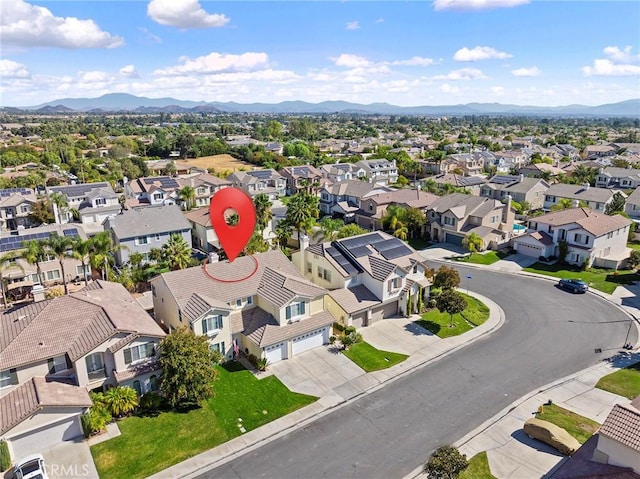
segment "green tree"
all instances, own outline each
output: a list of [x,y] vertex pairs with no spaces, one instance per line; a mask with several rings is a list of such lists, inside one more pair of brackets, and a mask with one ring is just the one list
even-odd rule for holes
[[267,128],[268,134],[270,138],[276,140],[282,138],[283,126],[280,122],[275,120],[272,120],[268,123]]
[[270,249],[269,243],[265,240],[261,233],[256,230],[252,235],[250,239],[247,243],[244,249],[245,254],[250,255],[257,253],[265,252]]
[[411,207],[406,209],[405,216],[406,227],[407,227],[409,231],[412,238],[413,238],[416,232],[419,234],[421,233],[422,229],[426,222],[426,216],[420,209]]
[[466,469],[469,465],[465,455],[460,453],[457,448],[450,446],[441,446],[432,454],[425,467],[425,471],[429,479],[457,479],[460,473]]
[[104,393],[104,402],[111,414],[115,417],[121,417],[133,411],[138,406],[139,400],[136,391],[130,387],[122,387],[118,386],[110,389]]
[[463,246],[467,249],[472,253],[478,252],[483,250],[484,243],[481,237],[477,233],[473,232],[466,236],[463,240]]
[[217,376],[217,371],[214,365],[214,355],[209,346],[207,335],[196,335],[186,327],[181,327],[173,331],[162,340],[159,347],[159,364],[163,371],[160,381],[160,389],[163,395],[174,408],[180,405],[197,404],[213,395],[213,383]]
[[178,191],[178,195],[180,199],[184,202],[186,210],[190,210],[194,207],[195,203],[196,193],[194,188],[190,186],[184,186]]
[[171,270],[177,270],[184,269],[190,266],[191,262],[191,249],[188,244],[182,236],[178,234],[172,234],[167,242],[162,246],[163,260]]
[[56,235],[52,234],[45,242],[45,249],[52,254],[58,259],[60,267],[65,295],[68,294],[68,288],[64,265],[65,260],[72,255],[73,240],[69,237]]
[[91,247],[89,253],[89,262],[93,268],[99,271],[103,280],[107,280],[109,276],[109,266],[113,261],[113,255],[120,247],[115,245],[109,232],[108,231],[104,231],[98,233],[91,238]]
[[36,202],[33,206],[28,216],[30,221],[39,224],[51,224],[55,223],[55,219],[52,211],[47,201],[43,199]]
[[607,204],[604,214],[612,216],[624,212],[626,201],[624,196],[619,192],[617,192],[613,195],[611,203]]
[[433,283],[433,287],[440,288],[444,290],[457,288],[460,284],[460,279],[458,271],[456,269],[449,267],[443,264],[436,272]]
[[96,393],[90,392],[90,396],[92,400],[93,404],[86,413],[81,416],[82,423],[84,432],[86,437],[99,432],[105,429],[107,425],[112,419],[112,415],[109,411],[106,405],[104,395],[103,393]]
[[635,270],[640,264],[640,250],[635,250],[635,249],[631,251],[630,256],[627,263],[630,268]]
[[308,232],[315,223],[315,218],[317,218],[319,213],[319,199],[315,196],[304,193],[297,193],[289,198],[287,205],[286,220],[289,224],[294,226],[298,233],[298,248],[300,248],[302,231]]
[[85,240],[78,237],[73,241],[72,248],[72,256],[80,261],[82,266],[83,275],[83,279],[86,287],[88,284],[88,274],[86,270],[87,269],[88,259],[92,247],[92,243],[90,239]]
[[267,226],[271,220],[273,216],[271,208],[272,204],[267,194],[259,194],[253,197],[253,201],[256,214],[256,228],[261,234]]
[[337,234],[337,239],[341,239],[359,235],[367,233],[367,231],[356,224],[352,223],[351,224],[345,225],[341,227]]
[[439,311],[450,314],[450,327],[453,327],[453,315],[459,313],[460,313],[466,309],[467,305],[466,301],[462,295],[453,289],[445,289],[436,299],[436,306]]
[[44,279],[41,268],[41,262],[45,261],[46,257],[46,251],[44,242],[35,240],[29,240],[22,243],[23,249],[19,256],[28,263],[36,266],[36,270],[40,283],[44,283]]
[[16,256],[14,252],[11,252],[0,255],[0,289],[2,294],[3,306],[7,307],[8,305],[4,277],[4,272],[13,269],[18,269],[24,272],[24,268],[15,262]]
[[573,201],[570,199],[566,198],[562,198],[555,204],[550,207],[550,211],[554,212],[556,211],[560,211],[574,207],[573,206]]
[[334,241],[338,236],[340,229],[345,226],[344,221],[340,219],[335,219],[330,216],[325,216],[319,221],[320,229],[317,233],[318,236],[322,238],[322,241]]

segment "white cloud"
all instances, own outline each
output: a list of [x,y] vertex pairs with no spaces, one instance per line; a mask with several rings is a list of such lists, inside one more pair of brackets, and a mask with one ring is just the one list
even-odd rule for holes
[[434,0],[433,4],[435,11],[444,10],[477,10],[509,7],[513,7],[529,3],[531,0]]
[[124,77],[131,78],[138,78],[139,74],[136,69],[134,65],[130,64],[123,67],[119,70],[120,75]]
[[151,0],[147,7],[147,12],[148,16],[158,23],[185,29],[192,28],[200,28],[223,27],[231,20],[223,14],[210,14],[205,11],[197,0]]
[[617,63],[632,63],[636,62],[640,60],[640,55],[634,55],[631,53],[632,47],[627,45],[623,50],[616,46],[611,46],[604,48],[603,53],[613,61]]
[[415,56],[407,60],[398,60],[391,62],[391,65],[406,66],[420,66],[424,67],[432,65],[435,61],[433,59]]
[[113,78],[106,72],[102,71],[88,71],[86,72],[79,72],[78,76],[80,81],[84,83],[97,83],[108,82]]
[[359,56],[351,54],[341,54],[340,56],[335,58],[330,59],[338,66],[350,68],[361,68],[366,67],[372,64],[366,58]]
[[26,65],[10,60],[4,59],[0,59],[0,77],[9,79],[24,78],[29,78],[30,74],[29,70]]
[[123,46],[125,41],[120,37],[104,31],[91,19],[83,20],[73,17],[56,17],[48,8],[32,5],[21,0],[2,0],[2,14],[0,21],[0,34],[5,45],[15,45],[23,47],[55,47],[72,49],[87,48],[113,48]]
[[616,64],[610,60],[606,59],[595,59],[592,67],[586,66],[582,68],[582,71],[585,76],[627,76],[640,75],[640,65],[624,64]]
[[500,52],[491,47],[485,46],[476,46],[475,48],[469,49],[465,47],[457,51],[454,55],[453,59],[457,61],[466,62],[490,59],[507,59],[512,57],[512,55],[505,52]]
[[492,87],[491,88],[491,92],[495,94],[500,96],[504,94],[505,92],[505,88],[502,86],[494,86]]
[[433,78],[436,80],[469,80],[484,79],[486,78],[482,71],[478,69],[470,68],[465,68],[461,69],[452,71],[445,75],[439,75]]
[[356,30],[360,28],[359,23],[358,21],[352,21],[346,23],[346,27],[344,27],[348,30]]
[[444,84],[439,87],[440,91],[444,93],[457,93],[459,92],[459,88],[457,86],[453,86],[448,84]]
[[540,71],[537,67],[533,66],[534,67],[527,68],[525,67],[510,71],[514,76],[523,77],[532,77],[539,76],[541,72]]
[[181,57],[179,60],[181,64],[156,70],[153,74],[161,76],[167,76],[187,74],[207,74],[231,72],[247,72],[251,71],[262,70],[268,67],[268,57],[266,53],[248,52],[238,55],[213,52],[208,55],[191,59],[187,57]]

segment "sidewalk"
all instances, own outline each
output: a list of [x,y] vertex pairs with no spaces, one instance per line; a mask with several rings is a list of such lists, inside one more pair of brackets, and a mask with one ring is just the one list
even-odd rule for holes
[[485,297],[469,291],[469,294],[485,303],[490,309],[489,319],[478,327],[462,335],[432,342],[419,349],[403,362],[390,368],[365,374],[337,386],[322,396],[314,403],[252,431],[164,470],[150,477],[154,479],[183,478],[195,477],[208,468],[219,466],[241,455],[302,427],[313,421],[362,396],[375,391],[413,371],[443,357],[500,327],[504,322],[504,312],[496,303]]

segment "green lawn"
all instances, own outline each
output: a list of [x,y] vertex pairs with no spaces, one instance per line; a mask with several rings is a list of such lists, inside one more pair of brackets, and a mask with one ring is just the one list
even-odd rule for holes
[[637,250],[640,250],[640,242],[628,242],[627,245],[627,247]]
[[407,359],[408,355],[392,352],[382,351],[377,349],[366,342],[359,342],[342,353],[367,372],[370,372],[391,367]]
[[619,270],[617,275],[611,270],[592,268],[586,271],[581,271],[580,268],[569,265],[551,264],[536,262],[530,267],[523,269],[526,271],[561,278],[583,279],[590,287],[609,294],[613,293],[618,285],[628,284],[640,280],[640,275],[630,270]]
[[564,429],[582,444],[586,442],[597,430],[601,426],[596,422],[583,416],[579,415],[553,404],[543,406],[544,412],[536,414],[536,418],[548,421]]
[[242,424],[248,432],[315,401],[317,398],[291,392],[274,376],[258,380],[236,362],[219,368],[219,377],[214,386],[216,396],[203,403],[200,408],[179,412],[163,412],[155,417],[129,417],[118,422],[122,435],[92,447],[91,451],[101,478],[144,478],[177,463],[240,435],[238,418],[242,418]]
[[596,387],[625,397],[632,400],[640,394],[640,361],[628,367],[615,372],[601,378],[596,385]]
[[489,308],[482,302],[468,295],[461,293],[467,302],[467,307],[462,313],[453,315],[453,319],[454,327],[450,327],[450,315],[447,313],[442,313],[435,308],[432,310],[422,315],[422,319],[417,321],[419,325],[435,334],[441,338],[445,338],[462,334],[483,323],[489,318]]
[[469,460],[469,466],[459,475],[459,479],[497,479],[491,473],[486,452],[482,452],[477,454]]
[[508,255],[501,252],[489,251],[485,253],[471,253],[469,256],[453,258],[455,260],[461,262],[478,264],[485,265],[490,265],[506,257]]

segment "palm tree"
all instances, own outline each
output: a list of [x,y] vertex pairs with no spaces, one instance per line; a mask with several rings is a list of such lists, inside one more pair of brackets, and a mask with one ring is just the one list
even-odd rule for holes
[[323,241],[334,241],[338,237],[338,233],[340,229],[346,224],[340,219],[334,219],[326,215],[320,222],[321,229],[319,231]]
[[130,387],[114,387],[104,393],[104,401],[107,407],[113,416],[120,417],[134,410],[138,406],[139,400],[136,391]]
[[68,201],[66,196],[61,193],[55,192],[50,194],[50,202],[53,209],[54,214],[55,222],[59,224],[61,223],[60,213],[61,213],[63,208],[68,208]]
[[257,194],[253,199],[256,215],[256,223],[257,229],[261,232],[265,229],[271,220],[273,216],[271,208],[272,204],[269,198],[266,194]]
[[408,228],[404,226],[400,226],[395,229],[393,236],[394,236],[402,240],[407,240]]
[[29,263],[36,266],[37,275],[41,284],[45,282],[43,277],[40,263],[46,259],[46,252],[44,244],[42,241],[34,240],[29,240],[22,243],[24,250],[21,252],[20,257]]
[[163,257],[168,266],[172,270],[180,270],[189,267],[191,260],[191,249],[188,244],[180,234],[172,234],[168,241],[162,246]]
[[45,243],[45,247],[47,251],[52,253],[58,260],[60,265],[65,295],[68,294],[68,288],[64,266],[64,260],[70,256],[70,251],[73,246],[73,240],[69,237],[65,236],[51,235]]
[[112,254],[117,248],[114,248],[112,237],[108,231],[104,231],[97,234],[91,238],[91,246],[89,254],[89,258],[91,266],[100,272],[103,280],[108,280],[108,267],[111,260]]
[[92,242],[90,239],[86,240],[78,237],[73,243],[72,248],[72,256],[76,259],[80,260],[82,266],[83,276],[84,282],[86,287],[88,284],[87,273],[86,268],[87,264],[87,260],[92,248]]
[[192,209],[195,203],[196,192],[194,188],[190,186],[185,186],[179,190],[178,195],[180,199],[184,202],[187,210]]
[[481,237],[476,233],[472,232],[463,239],[463,246],[467,249],[472,253],[473,253],[483,250],[484,243]]
[[24,268],[20,265],[15,262],[16,257],[15,253],[11,252],[0,255],[0,289],[2,293],[3,304],[4,308],[8,306],[7,297],[5,289],[4,279],[3,275],[4,271],[7,271],[14,268],[20,269],[24,273]]
[[319,209],[318,206],[318,198],[310,195],[297,193],[299,194],[291,196],[287,206],[286,218],[287,222],[295,227],[298,233],[298,248],[300,248],[301,242],[302,230],[308,230],[315,223],[314,218],[317,217]]

